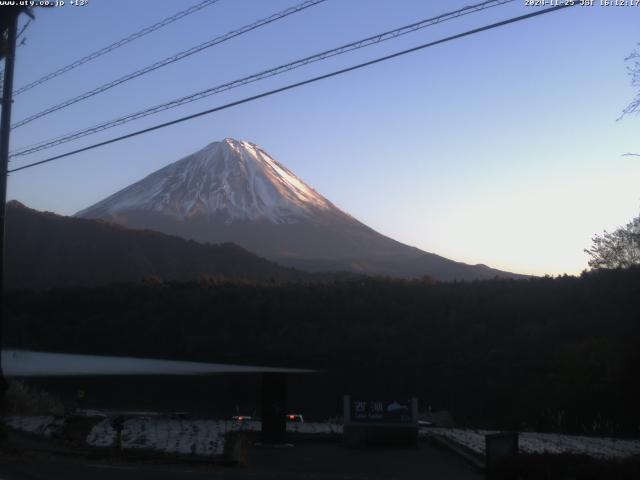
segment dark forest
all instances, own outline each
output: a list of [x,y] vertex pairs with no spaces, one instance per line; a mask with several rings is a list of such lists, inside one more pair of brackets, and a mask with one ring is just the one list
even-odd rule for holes
[[373,278],[305,283],[247,282],[213,279],[190,283],[169,283],[155,280],[93,288],[9,292],[6,301],[7,324],[5,341],[9,346],[38,350],[151,357],[314,368],[324,371],[332,380],[323,385],[323,394],[340,398],[347,390],[415,395],[426,405],[451,411],[460,425],[574,433],[636,435],[640,429],[640,267],[623,270],[601,270],[570,277],[444,283]]

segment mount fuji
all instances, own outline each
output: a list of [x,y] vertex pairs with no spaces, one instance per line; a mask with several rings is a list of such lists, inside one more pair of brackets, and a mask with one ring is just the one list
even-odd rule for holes
[[500,277],[520,278],[522,276],[479,265],[468,265],[408,246],[377,232],[338,208],[255,144],[228,138],[210,145],[157,171],[75,215],[79,217],[107,220],[129,228],[154,230],[196,241],[213,243],[232,242],[273,261],[309,271],[344,271],[409,278],[427,275],[438,280],[467,280]]

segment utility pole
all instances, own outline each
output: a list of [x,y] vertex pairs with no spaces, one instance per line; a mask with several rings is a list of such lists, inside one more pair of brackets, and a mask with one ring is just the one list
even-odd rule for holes
[[2,12],[2,35],[6,30],[6,42],[3,46],[5,62],[3,85],[2,108],[0,118],[0,414],[4,413],[4,406],[5,395],[8,385],[3,374],[1,350],[3,342],[4,318],[5,311],[4,294],[5,224],[7,184],[10,134],[14,68],[18,17],[22,10],[21,8],[11,8]]

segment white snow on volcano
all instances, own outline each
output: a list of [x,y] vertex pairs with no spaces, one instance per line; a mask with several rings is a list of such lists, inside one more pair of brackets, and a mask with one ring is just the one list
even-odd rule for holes
[[[228,138],[222,141],[212,143],[199,151],[161,169],[91,207],[92,213],[113,216],[132,207],[167,215],[180,219],[186,219],[201,215],[224,214],[229,222],[233,220],[256,220],[265,219],[275,223],[290,223],[318,212],[337,208],[253,143]],[[82,216],[90,209],[85,209],[76,215]]]

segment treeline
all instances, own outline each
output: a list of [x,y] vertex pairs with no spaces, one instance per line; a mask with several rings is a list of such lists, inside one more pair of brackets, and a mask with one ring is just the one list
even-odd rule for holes
[[309,367],[327,371],[315,386],[323,391],[314,392],[312,379],[306,386],[309,405],[354,392],[380,396],[417,395],[422,408],[449,409],[459,423],[480,427],[529,428],[541,431],[632,435],[640,433],[640,267],[618,271],[601,271],[570,277],[452,283],[374,279],[335,281],[320,283],[256,283],[213,280],[196,283],[168,283],[126,284],[90,289],[12,292],[7,296],[5,342],[15,347],[43,350]]

